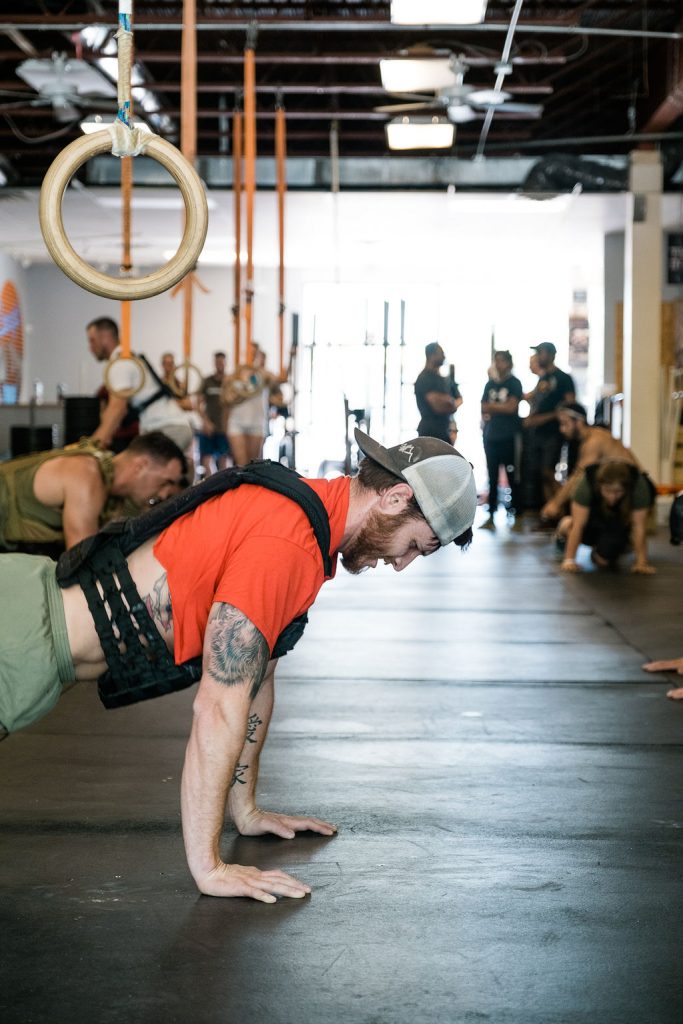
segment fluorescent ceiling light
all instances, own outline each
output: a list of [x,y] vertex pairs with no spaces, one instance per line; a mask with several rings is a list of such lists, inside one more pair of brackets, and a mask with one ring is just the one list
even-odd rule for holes
[[[111,126],[114,122],[114,118],[105,120],[99,115],[89,115],[80,123],[80,127],[83,133],[90,134],[102,130]],[[150,127],[143,120],[135,118],[133,120],[134,127],[139,128],[146,132],[151,132]]]
[[404,117],[395,119],[385,126],[388,147],[393,150],[427,149],[448,148],[453,144],[455,133],[454,125],[446,119],[435,117],[431,118]]
[[[185,209],[184,201],[181,196],[175,193],[165,196],[151,196],[139,191],[134,191],[132,198],[133,209],[146,210],[176,210],[180,211]],[[96,198],[97,205],[106,209],[120,209],[122,202],[121,194],[116,195],[100,196]],[[216,202],[211,196],[207,196],[207,207],[211,210],[216,208]],[[234,247],[234,239],[230,242]]]
[[428,58],[423,60],[415,59],[388,59],[380,60],[380,73],[383,88],[388,92],[418,92],[424,90],[432,91],[454,85],[454,75],[448,59],[438,59]]
[[476,24],[484,21],[486,10],[487,0],[391,0],[391,22],[401,24],[453,24],[457,25]]
[[[234,239],[227,241],[225,249],[207,249],[203,250],[198,259],[199,263],[213,264],[218,265],[230,265],[235,262],[234,243]],[[162,252],[162,256],[167,261],[176,256],[176,250],[167,249]],[[240,259],[242,263],[246,263],[247,257],[246,251],[240,253]],[[232,241],[232,248],[230,248],[228,242]]]
[[84,27],[80,32],[80,38],[82,43],[88,50],[95,51],[100,51],[102,47],[107,40],[111,32],[111,28],[109,26],[93,24]]

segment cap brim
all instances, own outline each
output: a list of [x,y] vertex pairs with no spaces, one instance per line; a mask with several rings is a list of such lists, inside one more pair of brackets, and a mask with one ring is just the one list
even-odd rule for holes
[[361,430],[355,427],[354,432],[355,439],[358,446],[363,453],[381,466],[400,479],[405,479],[401,468],[397,466],[387,449]]

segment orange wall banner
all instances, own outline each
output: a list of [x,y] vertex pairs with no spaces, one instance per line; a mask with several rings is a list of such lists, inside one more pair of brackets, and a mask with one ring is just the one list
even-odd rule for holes
[[24,348],[23,326],[18,293],[14,283],[8,280],[4,282],[0,291],[0,385],[5,384],[13,386],[16,390],[15,401],[21,386],[22,368]]

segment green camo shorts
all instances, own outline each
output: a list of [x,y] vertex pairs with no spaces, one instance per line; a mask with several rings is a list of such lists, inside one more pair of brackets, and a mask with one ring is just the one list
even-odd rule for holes
[[56,562],[46,557],[20,554],[1,554],[0,559],[0,731],[13,732],[29,725],[47,713],[57,702],[64,685],[74,681],[74,669],[68,642],[62,598],[55,577]]

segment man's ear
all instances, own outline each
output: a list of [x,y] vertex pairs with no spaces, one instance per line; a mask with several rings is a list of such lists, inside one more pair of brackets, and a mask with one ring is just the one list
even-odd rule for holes
[[413,495],[413,490],[407,483],[399,482],[381,493],[379,500],[378,507],[381,512],[387,515],[396,515],[402,513],[407,507]]
[[139,453],[135,455],[133,464],[135,475],[147,472],[149,470],[151,463],[150,457],[147,454]]

